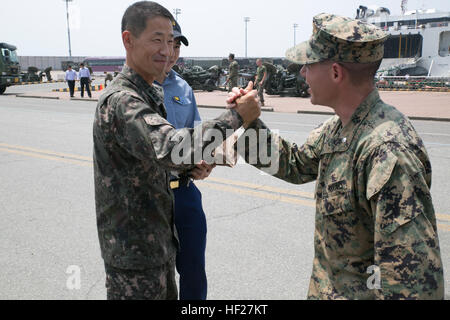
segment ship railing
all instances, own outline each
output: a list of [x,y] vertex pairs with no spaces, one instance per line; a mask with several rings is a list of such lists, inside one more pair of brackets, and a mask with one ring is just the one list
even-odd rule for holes
[[383,76],[375,78],[375,83],[377,88],[381,90],[402,91],[429,91],[446,92],[450,92],[450,77],[436,77],[414,76]]
[[430,29],[429,28],[447,27],[449,26],[449,22],[434,22],[432,23],[422,24],[416,25],[412,25],[392,26],[388,27],[381,24],[380,23],[380,28],[384,29],[386,31],[393,31],[418,30],[424,28]]

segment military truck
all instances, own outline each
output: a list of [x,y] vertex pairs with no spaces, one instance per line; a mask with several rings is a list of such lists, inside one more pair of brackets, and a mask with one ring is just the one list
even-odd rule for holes
[[14,46],[6,43],[0,43],[0,94],[3,94],[8,86],[12,86],[21,82],[20,70],[20,66],[16,51],[18,49]]

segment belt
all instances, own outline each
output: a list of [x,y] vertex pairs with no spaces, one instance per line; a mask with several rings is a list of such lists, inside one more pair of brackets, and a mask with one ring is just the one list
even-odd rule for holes
[[190,178],[186,176],[182,176],[182,177],[170,181],[170,187],[172,190],[180,188],[180,187],[189,186],[190,182],[191,182],[191,178]]

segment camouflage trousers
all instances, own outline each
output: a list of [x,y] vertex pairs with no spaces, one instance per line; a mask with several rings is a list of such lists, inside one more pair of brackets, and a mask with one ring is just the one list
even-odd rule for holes
[[258,95],[259,98],[261,103],[264,103],[265,99],[264,101],[264,91],[265,83],[264,83],[261,85],[260,86],[258,81],[255,86],[255,89],[257,89]]
[[106,278],[107,300],[178,300],[178,292],[175,277],[175,260],[162,266],[144,270],[129,270],[119,269],[105,264]]
[[234,87],[238,87],[238,78],[236,77],[232,77],[234,78],[230,78],[229,83],[229,87],[228,92],[231,92]]

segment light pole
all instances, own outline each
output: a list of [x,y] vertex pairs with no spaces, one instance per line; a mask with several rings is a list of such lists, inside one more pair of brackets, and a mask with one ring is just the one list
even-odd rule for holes
[[69,49],[69,56],[71,59],[72,55],[71,46],[70,31],[69,16],[68,3],[74,1],[72,0],[64,0],[62,1],[66,2],[66,6],[67,22],[68,35]]
[[294,31],[294,48],[296,45],[296,29],[298,28],[298,24],[294,23],[293,25]]
[[250,17],[244,17],[245,27],[245,55],[246,59],[248,55],[247,46],[247,42],[248,38],[247,35],[248,28],[247,26],[249,21],[250,23]]
[[173,10],[173,12],[175,15],[175,19],[177,22],[178,18],[178,15],[181,14],[181,9],[177,8]]

